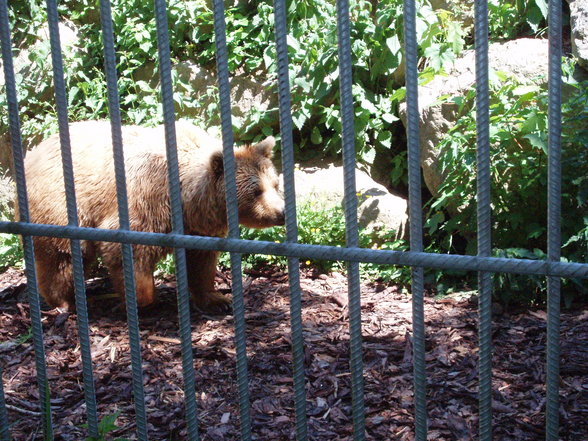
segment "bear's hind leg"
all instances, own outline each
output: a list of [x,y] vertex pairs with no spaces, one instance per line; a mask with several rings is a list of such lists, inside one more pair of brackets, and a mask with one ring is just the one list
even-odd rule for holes
[[230,299],[214,289],[214,282],[216,271],[218,255],[218,251],[194,250],[186,250],[187,262],[188,282],[192,297],[194,306],[199,310],[216,314],[226,314],[231,312],[231,303]]
[[[153,277],[153,273],[157,257],[154,247],[141,246],[133,247],[135,285],[137,297],[137,305],[140,307],[145,307],[154,303],[156,299],[156,291]],[[123,300],[125,297],[124,274],[122,263],[121,248],[121,244],[107,244],[111,246],[102,246],[101,253],[105,263],[109,270],[110,276],[114,291],[120,295]]]
[[70,254],[55,250],[55,252],[46,252],[51,247],[45,242],[35,241],[35,257],[38,288],[45,301],[52,307],[57,307],[69,310],[75,309],[74,289],[73,278],[73,272]]
[[[156,292],[152,273],[150,271],[146,271],[139,269],[135,265],[135,285],[137,296],[137,305],[140,307],[145,307],[150,305],[156,301]],[[125,299],[124,272],[122,266],[113,266],[109,267],[110,276],[114,291],[120,295],[121,299]]]
[[153,266],[143,266],[136,263],[135,266],[135,276],[137,295],[137,303],[139,307],[145,307],[153,304],[156,300],[156,292],[153,274],[154,269]]

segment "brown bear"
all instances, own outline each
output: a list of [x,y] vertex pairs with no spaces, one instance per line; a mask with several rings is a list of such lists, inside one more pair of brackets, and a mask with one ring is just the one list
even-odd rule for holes
[[[178,157],[185,230],[186,235],[225,236],[228,228],[227,222],[222,149],[221,142],[189,123],[182,121],[176,123]],[[152,128],[129,126],[122,129],[131,230],[165,233],[171,231],[171,220],[163,126]],[[79,222],[80,226],[116,230],[119,226],[110,125],[109,121],[88,121],[70,124],[70,134]],[[271,160],[275,140],[269,137],[257,144],[235,148],[239,222],[244,226],[258,228],[284,224],[284,200],[278,188],[278,177]],[[67,226],[67,218],[59,136],[53,135],[31,150],[25,158],[26,181],[28,186],[31,222]],[[50,306],[67,308],[74,307],[72,264],[69,239],[38,237],[34,239],[36,266],[40,293]],[[230,300],[213,289],[218,251],[187,250],[188,280],[193,302],[197,308],[210,312],[227,312]],[[161,247],[133,245],[137,298],[139,306],[147,306],[155,301],[154,270],[156,263],[171,250]],[[108,269],[115,291],[124,296],[121,245],[116,243],[81,241],[84,265],[90,265],[99,254]]]

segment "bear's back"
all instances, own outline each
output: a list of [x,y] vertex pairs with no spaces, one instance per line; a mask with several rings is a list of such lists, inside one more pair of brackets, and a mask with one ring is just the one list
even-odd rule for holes
[[[110,125],[109,121],[84,121],[70,124],[70,136],[79,222],[81,226],[105,228],[118,228],[118,210]],[[163,126],[148,128],[136,126],[124,126],[122,130],[129,212],[133,229],[149,231],[169,231],[169,201],[168,192],[165,135]],[[26,155],[25,162],[32,222],[67,225],[67,217],[59,135],[55,134],[43,141]],[[204,165],[212,152],[220,148],[220,142],[192,124],[180,121],[176,125],[176,134],[180,172],[182,178],[184,188],[199,187],[194,181],[199,181],[208,168]]]

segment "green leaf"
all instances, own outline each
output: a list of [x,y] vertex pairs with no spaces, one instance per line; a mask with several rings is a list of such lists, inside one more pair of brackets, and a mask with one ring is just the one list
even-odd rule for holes
[[535,133],[530,133],[524,136],[524,138],[528,140],[533,147],[540,149],[545,153],[547,154],[547,144],[546,139],[542,137]]
[[528,97],[533,97],[540,91],[540,87],[536,85],[523,85],[515,87],[512,91],[513,96],[518,96],[522,99],[524,99]]
[[378,133],[377,138],[378,142],[383,146],[390,149],[391,145],[392,135],[390,131],[385,130]]
[[321,144],[323,140],[323,139],[319,130],[316,126],[312,128],[311,135],[311,142],[316,145]]
[[366,98],[361,100],[361,108],[366,110],[373,115],[375,115],[379,113],[377,108],[375,104],[371,102],[372,101]]
[[273,129],[269,126],[263,126],[261,132],[262,130],[263,135],[267,137],[268,136],[273,136]]
[[535,3],[540,11],[544,19],[547,19],[548,17],[548,1],[546,0],[535,0]]
[[538,127],[538,116],[535,112],[531,112],[525,121],[522,123],[521,128],[521,132],[525,134],[528,134],[536,131]]
[[401,52],[402,46],[399,39],[397,34],[394,34],[394,35],[386,39],[386,45],[392,54],[395,55]]
[[300,130],[301,130],[305,123],[307,118],[301,113],[303,112],[296,112],[292,114],[292,120],[295,126]]
[[431,233],[435,232],[438,228],[439,224],[441,224],[445,219],[443,212],[439,211],[435,212],[431,217],[430,216],[426,223],[428,230],[429,228],[429,233]]
[[300,87],[303,91],[307,93],[311,91],[312,85],[306,78],[302,77],[299,77],[294,79],[294,84]]
[[287,35],[287,44],[289,48],[296,52],[300,52],[301,51],[301,47],[298,41],[291,35]]
[[454,53],[458,54],[462,51],[464,43],[463,35],[464,33],[461,23],[456,21],[450,21],[447,25],[447,40],[451,45],[452,49]]
[[360,154],[361,160],[365,163],[369,164],[373,164],[374,162],[376,152],[375,149],[371,148],[366,148],[362,150]]
[[539,8],[530,8],[528,12],[527,13],[527,22],[533,31],[533,32],[537,32],[541,23],[544,19],[544,18],[543,14]]

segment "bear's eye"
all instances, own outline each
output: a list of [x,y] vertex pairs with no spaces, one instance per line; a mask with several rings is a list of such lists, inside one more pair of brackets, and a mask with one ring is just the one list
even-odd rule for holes
[[261,188],[257,187],[256,189],[255,187],[254,193],[254,197],[258,198],[259,197],[262,195],[262,191]]

